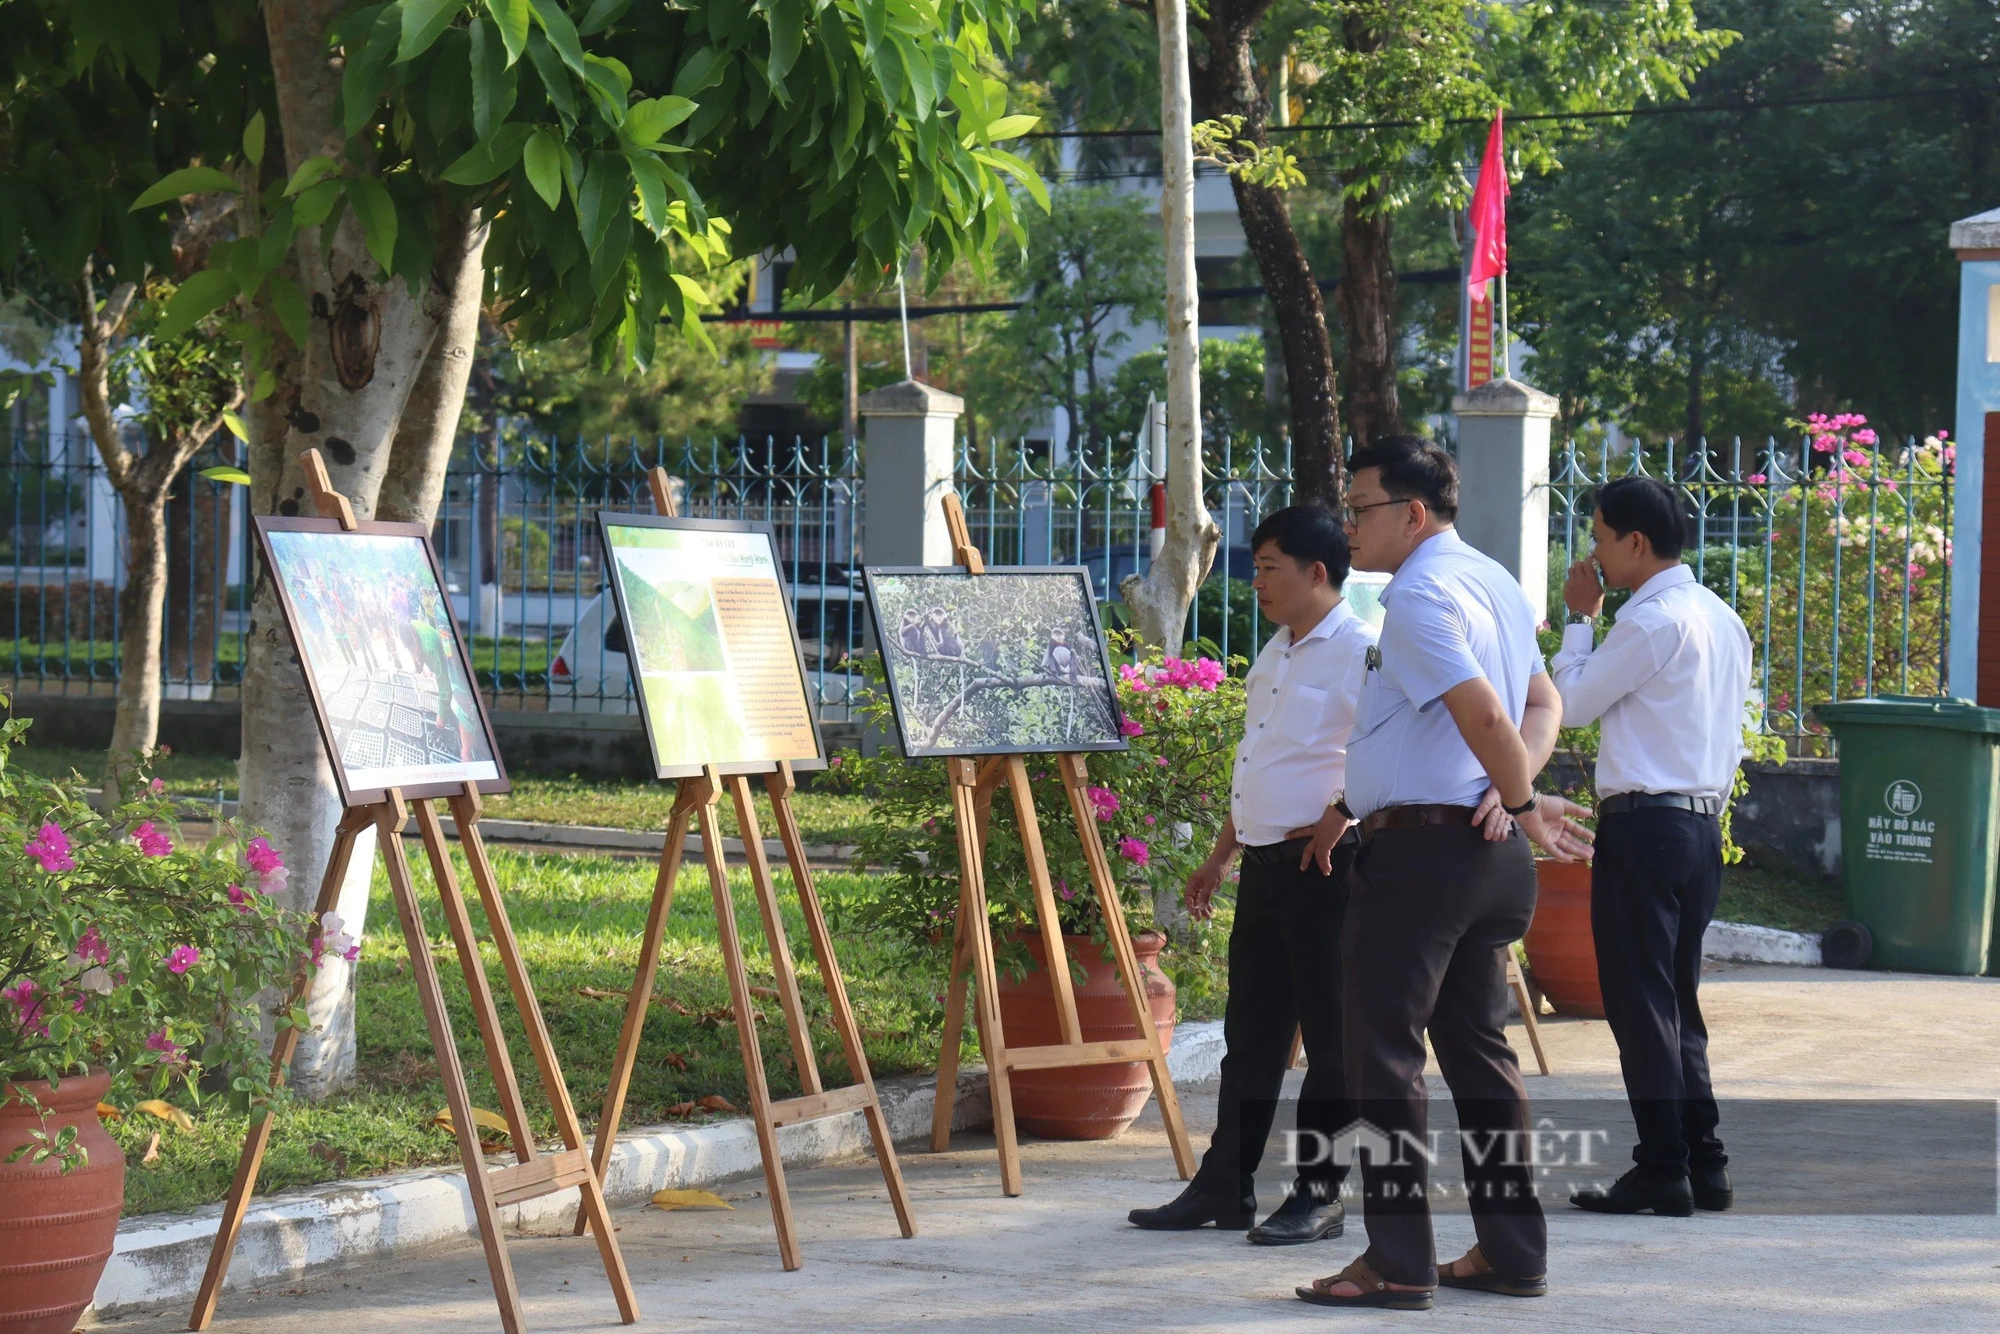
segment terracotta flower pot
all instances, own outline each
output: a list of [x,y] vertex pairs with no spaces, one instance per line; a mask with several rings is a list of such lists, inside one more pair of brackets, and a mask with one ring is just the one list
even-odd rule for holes
[[1535,982],[1560,1015],[1599,1019],[1605,1017],[1591,925],[1591,869],[1589,864],[1537,860],[1538,896],[1534,915],[1524,942]]
[[[109,1073],[94,1069],[89,1075],[66,1078],[54,1092],[46,1082],[0,1085],[0,1329],[7,1334],[70,1334],[92,1296],[111,1253],[122,1207],[126,1165],[124,1154],[102,1125],[95,1108],[110,1088]],[[76,1144],[88,1154],[87,1164],[65,1175],[53,1160],[35,1165],[26,1157],[12,1164],[5,1161],[43,1126],[40,1114],[17,1094],[21,1089],[30,1093],[50,1112],[46,1128],[52,1135],[69,1124],[78,1127]]]
[[[1143,1061],[1018,1072],[1010,1080],[1016,1124],[1025,1133],[1048,1139],[1093,1140],[1116,1137],[1137,1118],[1152,1090],[1150,1073]],[[1081,1034],[1087,1043],[1140,1037],[1112,959],[1086,935],[1065,935],[1066,952],[1085,967],[1086,982],[1074,988]],[[1021,936],[1036,965],[1017,982],[1002,969],[998,987],[1002,1021],[1009,1048],[1060,1043],[1061,1037],[1041,936],[1036,934]],[[1170,1047],[1176,1014],[1175,986],[1156,965],[1166,937],[1151,932],[1136,935],[1133,942],[1156,1029],[1165,1047]]]

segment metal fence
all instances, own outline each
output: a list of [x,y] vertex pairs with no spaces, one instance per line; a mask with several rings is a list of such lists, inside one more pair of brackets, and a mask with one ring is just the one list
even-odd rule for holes
[[[649,511],[646,471],[662,465],[684,485],[683,513],[772,524],[823,721],[846,721],[856,679],[851,660],[864,644],[864,472],[859,450],[838,440],[572,443],[485,439],[461,443],[435,533],[453,604],[471,640],[479,682],[498,708],[582,712],[634,712],[621,632],[602,592],[597,510]],[[1742,614],[1756,645],[1757,723],[1767,731],[1816,747],[1813,702],[1876,692],[1937,693],[1945,689],[1952,473],[1950,445],[1933,441],[1821,451],[1810,441],[1717,447],[1559,448],[1550,480],[1553,609],[1563,567],[1589,548],[1588,491],[1614,476],[1647,472],[1683,486],[1698,517],[1690,559],[1701,579]],[[111,694],[118,674],[119,591],[124,585],[122,515],[88,440],[17,441],[0,475],[0,621],[12,617],[0,679],[25,692]],[[1122,443],[1060,460],[1011,447],[960,448],[955,471],[975,540],[993,564],[1083,564],[1102,599],[1149,564],[1152,470],[1145,453]],[[170,698],[232,698],[239,688],[253,559],[244,489],[192,476],[177,484],[171,510],[165,690]],[[1224,535],[1214,569],[1190,615],[1189,633],[1228,655],[1252,656],[1269,632],[1251,596],[1248,537],[1260,515],[1291,500],[1290,459],[1283,447],[1218,443],[1205,495]]]
[[1947,688],[1954,448],[1938,438],[1878,444],[1870,433],[1860,443],[1846,432],[1823,432],[1797,441],[1659,446],[1560,450],[1550,482],[1553,553],[1550,607],[1559,608],[1561,574],[1590,544],[1590,490],[1617,476],[1653,475],[1681,487],[1693,514],[1694,546],[1686,554],[1700,580],[1738,612],[1752,636],[1754,655],[1752,715],[1759,729],[1791,740],[1796,751],[1828,751],[1831,742],[1810,714],[1812,704],[1882,693],[1943,694]]

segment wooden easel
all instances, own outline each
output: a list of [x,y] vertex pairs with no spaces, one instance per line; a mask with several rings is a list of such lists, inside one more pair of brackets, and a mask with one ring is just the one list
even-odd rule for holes
[[[1087,759],[1081,752],[1052,756],[1064,785],[1139,1039],[1083,1042],[1072,982],[1024,756],[947,759],[961,867],[961,883],[933,1122],[932,1149],[940,1153],[949,1147],[960,1041],[964,1022],[968,965],[973,977],[975,1021],[987,1066],[1003,1194],[1016,1197],[1023,1191],[1009,1080],[1015,1071],[1147,1061],[1180,1178],[1190,1179],[1196,1164],[1111,871],[1089,797]],[[1008,1048],[1000,1016],[995,959],[983,877],[983,853],[994,793],[1003,783],[1011,795],[1033,891],[1062,1040],[1059,1044]],[[985,573],[981,553],[972,545],[959,498],[948,491],[941,499],[956,561],[974,576]]]
[[[574,1187],[581,1191],[581,1211],[594,1222],[598,1249],[624,1324],[638,1320],[636,1300],[609,1218],[599,1179],[583,1147],[583,1136],[478,829],[482,805],[475,785],[467,782],[448,802],[475,886],[565,1148],[557,1153],[540,1154],[534,1141],[471,922],[434,805],[429,798],[415,802],[414,811],[470,997],[485,1054],[501,1102],[517,1163],[488,1172],[434,960],[424,927],[401,834],[411,809],[399,790],[389,789],[381,803],[350,808],[339,822],[315,908],[313,932],[337,904],[359,832],[373,825],[385,865],[454,1126],[504,1331],[515,1334],[524,1329],[522,1310],[498,1212],[502,1207]],[[188,1328],[203,1331],[211,1321],[269,1139],[272,1113],[268,1105],[254,1113]],[[304,455],[307,478],[321,515],[352,531],[357,525],[349,503],[331,487],[317,450]],[[282,1082],[298,1041],[296,1028],[279,1032],[272,1053],[274,1083]],[[303,965],[294,981],[292,1005],[302,1005],[311,984],[311,968]]]
[[[601,1180],[613,1151],[659,963],[665,926],[691,823],[699,829],[758,1142],[784,1270],[797,1270],[802,1263],[777,1136],[780,1127],[862,1110],[903,1237],[916,1235],[907,1192],[845,988],[790,800],[796,786],[790,762],[777,761],[763,776],[853,1085],[832,1089],[823,1087],[747,775],[722,776],[711,764],[698,776],[681,779],[670,820],[644,937],[595,1140],[594,1163]],[[734,805],[802,1095],[773,1102],[756,1031],[756,1016],[724,861],[717,806],[726,789]],[[667,472],[656,467],[649,479],[657,513],[668,518],[678,514]],[[575,1231],[597,1226],[594,1217],[580,1210]]]

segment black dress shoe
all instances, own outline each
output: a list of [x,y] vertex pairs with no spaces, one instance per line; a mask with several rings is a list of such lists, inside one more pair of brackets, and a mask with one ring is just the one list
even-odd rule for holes
[[1248,1230],[1247,1239],[1255,1245],[1282,1245],[1299,1244],[1341,1236],[1344,1230],[1345,1207],[1337,1197],[1323,1203],[1309,1190],[1296,1190],[1262,1223]]
[[1212,1223],[1225,1230],[1245,1230],[1255,1222],[1256,1204],[1254,1196],[1245,1196],[1238,1200],[1215,1197],[1190,1184],[1172,1203],[1156,1208],[1131,1210],[1127,1218],[1134,1226],[1149,1230],[1193,1230]]
[[1571,1204],[1588,1211],[1611,1214],[1635,1214],[1649,1210],[1659,1217],[1689,1217],[1694,1212],[1694,1201],[1687,1175],[1635,1166],[1607,1189],[1578,1191],[1571,1196]]
[[1733,1187],[1725,1165],[1690,1166],[1689,1179],[1694,1207],[1706,1211],[1726,1211],[1733,1205]]

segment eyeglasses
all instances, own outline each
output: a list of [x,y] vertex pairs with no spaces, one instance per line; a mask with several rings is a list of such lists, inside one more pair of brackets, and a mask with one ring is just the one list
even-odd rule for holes
[[1408,503],[1406,499],[1391,499],[1357,507],[1343,503],[1339,511],[1339,516],[1344,526],[1356,526],[1360,515],[1371,510],[1391,505]]

